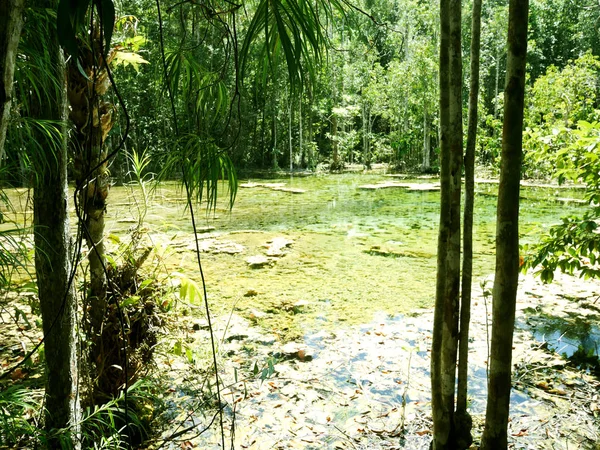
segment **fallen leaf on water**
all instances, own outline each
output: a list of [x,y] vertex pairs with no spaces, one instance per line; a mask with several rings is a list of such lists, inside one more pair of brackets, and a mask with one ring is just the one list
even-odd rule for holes
[[547,381],[540,381],[536,383],[536,385],[537,387],[542,389],[547,390],[549,389],[549,385]]
[[514,433],[511,435],[517,437],[529,435],[527,429],[522,429],[517,433]]

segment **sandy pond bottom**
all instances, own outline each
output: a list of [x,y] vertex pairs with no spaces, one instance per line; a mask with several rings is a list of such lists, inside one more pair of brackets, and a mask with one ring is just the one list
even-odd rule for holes
[[[423,309],[407,315],[376,314],[374,320],[366,324],[322,329],[308,327],[303,338],[291,343],[284,343],[249,320],[234,313],[216,320],[217,336],[221,337],[220,353],[224,355],[220,373],[224,386],[226,444],[239,449],[396,449],[428,449],[431,436],[429,371],[430,359],[432,310]],[[599,310],[593,303],[598,285],[561,275],[553,285],[545,286],[529,275],[521,277],[514,348],[514,378],[509,429],[510,449],[595,449],[600,437],[598,381],[585,371],[571,367],[552,349],[561,350],[563,336],[543,332],[551,325],[542,318],[551,311],[554,320],[595,320]],[[475,290],[471,333],[470,368],[470,411],[474,418],[476,444],[482,431],[486,397],[487,328],[491,323],[491,305],[486,303],[482,288],[491,288],[491,279]],[[189,415],[185,424],[191,430],[176,443],[171,443],[169,448],[220,448],[220,436],[215,425],[201,433],[215,416],[205,411],[203,416],[198,413]],[[206,345],[208,332],[202,329],[194,333],[196,345]],[[260,373],[241,382],[245,374],[251,373],[254,363]],[[302,304],[297,311],[296,320],[303,321]],[[580,345],[593,337],[593,332],[581,337]],[[186,383],[199,384],[193,377],[188,377]],[[263,368],[268,377],[259,379]],[[572,337],[569,345],[575,345],[577,337]]]

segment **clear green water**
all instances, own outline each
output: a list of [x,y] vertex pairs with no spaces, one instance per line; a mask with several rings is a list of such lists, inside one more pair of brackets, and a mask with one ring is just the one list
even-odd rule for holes
[[[287,187],[307,190],[301,195],[261,188],[240,188],[233,209],[229,210],[226,201],[220,201],[214,213],[207,214],[205,205],[198,206],[196,214],[198,227],[212,226],[214,231],[201,237],[234,242],[244,246],[244,252],[234,255],[210,252],[201,254],[211,306],[217,314],[235,310],[249,318],[255,310],[268,313],[258,323],[291,339],[308,326],[320,326],[345,321],[349,323],[368,323],[377,312],[406,313],[434,305],[437,229],[439,218],[439,192],[411,192],[398,188],[363,190],[358,186],[391,180],[380,174],[343,174],[246,181],[285,183]],[[193,244],[191,223],[183,201],[184,195],[176,183],[166,183],[157,188],[149,203],[145,223],[154,242]],[[555,197],[580,197],[583,192],[534,188],[523,188],[520,215],[522,243],[534,242],[563,215],[582,212],[582,205],[556,203]],[[476,187],[482,194],[476,196],[474,247],[474,283],[493,272],[495,237],[495,209],[497,185],[483,184]],[[125,236],[135,221],[142,198],[139,188],[115,187],[110,192],[107,213],[107,233]],[[277,259],[271,268],[251,269],[245,261],[250,256],[264,254],[266,242],[278,235],[294,241],[286,256]],[[191,251],[172,250],[166,260],[166,271],[184,271],[198,279],[195,257]],[[286,306],[302,300],[310,305],[301,316],[293,315]],[[244,295],[252,289],[259,294],[250,298]],[[23,203],[22,192],[20,210],[30,210]],[[220,199],[226,199],[226,185]],[[415,182],[431,182],[436,180],[411,180]]]

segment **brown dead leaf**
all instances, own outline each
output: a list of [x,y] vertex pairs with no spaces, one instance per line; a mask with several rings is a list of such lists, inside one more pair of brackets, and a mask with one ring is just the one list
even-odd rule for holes
[[26,377],[27,376],[27,372],[23,371],[23,369],[21,368],[17,368],[12,372],[10,376],[13,381],[20,380]]
[[528,434],[528,430],[526,429],[522,429],[517,433],[513,433],[512,436],[519,437],[523,436],[527,436]]
[[543,380],[538,382],[537,381],[536,386],[539,388],[544,390],[548,390],[550,387],[548,382]]
[[548,393],[558,395],[566,395],[566,391],[565,391],[561,389],[556,388],[548,390]]

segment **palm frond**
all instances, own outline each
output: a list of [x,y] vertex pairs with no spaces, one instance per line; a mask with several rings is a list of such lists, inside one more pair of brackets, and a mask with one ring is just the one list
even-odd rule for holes
[[324,34],[320,16],[329,17],[333,15],[334,8],[343,11],[342,3],[337,1],[333,2],[322,0],[315,3],[308,0],[260,0],[245,37],[240,54],[242,74],[246,71],[249,63],[251,46],[264,33],[263,49],[262,53],[265,59],[263,66],[263,79],[267,78],[264,73],[267,69],[272,72],[277,57],[280,51],[283,53],[292,90],[300,89],[309,79],[315,79],[316,69],[322,58],[326,38]]
[[213,141],[204,139],[196,134],[188,134],[183,136],[178,140],[176,149],[170,153],[161,175],[165,179],[174,174],[181,173],[187,181],[191,196],[199,203],[206,199],[208,209],[215,209],[219,191],[219,182],[227,183],[227,189],[229,201],[229,207],[233,206],[237,192],[237,175],[232,161],[227,153],[216,145]]

